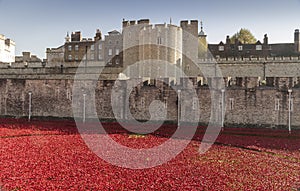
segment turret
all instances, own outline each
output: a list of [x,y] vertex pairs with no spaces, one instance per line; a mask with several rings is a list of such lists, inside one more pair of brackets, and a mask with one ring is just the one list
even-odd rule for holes
[[181,29],[191,34],[196,37],[198,36],[198,20],[193,20],[189,21],[185,20],[187,21],[181,21],[180,24],[181,27],[183,28]]
[[70,42],[70,38],[69,33],[68,31],[67,34],[65,38],[65,42]]
[[201,20],[200,25],[201,25],[199,34],[198,35],[198,58],[205,58],[207,54],[207,42],[206,37],[208,36],[204,34],[206,33],[203,31],[203,23]]

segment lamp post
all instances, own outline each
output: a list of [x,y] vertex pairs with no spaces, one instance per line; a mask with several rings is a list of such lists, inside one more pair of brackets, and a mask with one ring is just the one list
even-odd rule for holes
[[181,90],[178,90],[178,114],[177,112],[178,116],[178,129],[180,125],[180,119],[181,111],[180,113],[181,105]]
[[27,93],[29,94],[29,104],[28,117],[28,121],[32,120],[31,119],[31,111],[32,107],[31,109],[32,105],[32,92]]
[[263,65],[263,80],[266,81],[266,62],[264,62]]
[[85,123],[86,119],[86,95],[84,92],[83,97],[83,123]]
[[88,46],[86,46],[85,53],[85,66],[84,73],[88,72],[87,71],[87,60],[88,54],[87,56],[88,52]]
[[291,97],[292,89],[290,89],[288,90],[289,96],[289,102],[288,100],[289,104],[288,109],[289,109],[288,118],[288,122],[289,134],[291,134],[291,100],[292,102]]
[[225,89],[222,89],[221,91],[222,95],[221,108],[221,122],[222,132],[224,129],[224,119],[225,111],[224,113],[225,106],[224,108],[224,103],[225,99],[224,101],[225,95]]

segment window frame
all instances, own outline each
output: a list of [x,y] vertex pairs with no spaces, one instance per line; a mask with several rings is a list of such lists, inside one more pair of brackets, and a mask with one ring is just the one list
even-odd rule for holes
[[262,51],[262,45],[256,45],[256,51]]
[[242,45],[238,45],[238,51],[243,51],[243,46]]
[[111,49],[108,50],[108,55],[111,56],[113,55],[113,50]]
[[224,52],[225,51],[225,47],[223,45],[219,45],[218,48],[219,52]]

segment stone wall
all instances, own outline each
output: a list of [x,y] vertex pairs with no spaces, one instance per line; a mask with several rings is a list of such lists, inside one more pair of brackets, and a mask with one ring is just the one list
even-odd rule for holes
[[[130,111],[135,118],[141,120],[146,120],[150,119],[149,106],[154,100],[158,100],[162,102],[167,112],[167,120],[176,121],[178,114],[178,96],[177,91],[181,89],[181,118],[190,121],[194,121],[198,120],[197,113],[194,109],[195,100],[191,95],[189,88],[183,84],[172,87],[168,85],[168,80],[164,79],[164,83],[160,80],[156,80],[153,85],[149,85],[142,82],[141,79],[133,79],[140,81],[139,85],[135,86],[128,96],[126,92],[126,87],[131,87],[132,80],[120,81],[115,85],[115,81],[107,80],[96,81],[88,80],[83,80],[79,82],[77,89],[82,89],[82,94],[73,95],[74,80],[70,79],[0,79],[0,115],[5,116],[15,116],[17,117],[28,116],[29,110],[29,92],[32,92],[32,116],[73,117],[73,113],[77,116],[83,116],[83,93],[86,93],[86,117],[91,118],[96,115],[92,112],[94,98],[97,113],[95,114],[100,118],[116,118],[127,119],[128,115],[126,112],[125,99],[129,100],[129,106]],[[251,88],[234,86],[226,88],[225,97],[225,124],[252,125],[266,125],[270,127],[281,126],[287,126],[288,122],[288,96],[287,89],[276,87],[257,87]],[[198,96],[200,116],[199,119],[201,123],[208,123],[212,115],[216,120],[221,119],[221,91],[216,89],[212,90],[205,86],[198,86],[197,80],[193,80],[193,85]],[[300,102],[300,89],[293,88],[292,97],[293,101],[292,122],[292,126],[300,126],[300,110],[297,106]],[[113,103],[118,107],[114,116],[112,109],[111,96],[114,85],[116,90],[114,95],[117,96],[117,103]],[[74,96],[77,96],[77,110],[72,110],[72,100],[74,100]],[[211,96],[215,97],[212,103]],[[89,89],[94,86],[96,90]],[[216,108],[215,112],[210,108]]]

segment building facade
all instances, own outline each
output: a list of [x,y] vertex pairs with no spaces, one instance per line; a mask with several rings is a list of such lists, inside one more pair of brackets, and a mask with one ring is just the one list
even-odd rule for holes
[[98,49],[99,53],[98,54],[98,58],[99,60],[103,60],[107,66],[111,67],[116,66],[114,67],[119,67],[123,66],[123,55],[122,57],[123,51],[123,38],[122,34],[118,31],[117,30],[113,30],[113,31],[108,32],[108,35],[105,35],[105,38],[103,42],[98,44]]
[[63,45],[57,48],[47,48],[46,53],[46,59],[48,63],[63,63],[65,60],[65,46]]
[[0,34],[0,62],[7,63],[11,63],[15,62],[15,43],[14,41],[10,39],[5,37],[4,35]]
[[57,48],[47,48],[46,52],[48,65],[54,66],[61,65],[64,63],[72,64],[79,63],[83,61],[86,61],[90,63],[100,63],[109,67],[121,67],[123,64],[122,50],[123,48],[123,39],[122,35],[119,31],[115,30],[108,32],[108,33],[103,40],[101,31],[98,28],[94,38],[82,38],[81,31],[72,32],[70,37],[69,33],[65,38],[65,43]]
[[[298,28],[294,33],[294,42],[290,43],[280,43],[270,44],[268,36],[264,35],[263,41],[258,40],[255,44],[245,44],[237,40],[232,44],[228,35],[225,41],[218,44],[209,44],[207,41],[207,36],[204,31],[202,21],[199,30],[199,24],[197,20],[187,20],[181,21],[179,26],[170,23],[158,24],[151,24],[149,19],[141,19],[139,20],[123,20],[121,32],[115,30],[111,31],[102,39],[101,31],[97,30],[94,38],[82,38],[80,31],[71,33],[71,36],[67,35],[65,39],[65,44],[57,48],[47,49],[47,58],[48,64],[55,63],[67,63],[72,64],[85,60],[91,62],[101,62],[102,66],[122,69],[124,70],[134,64],[144,60],[158,60],[172,64],[176,66],[189,76],[203,76],[199,70],[198,64],[208,59],[223,59],[234,60],[253,59],[273,57],[296,57],[300,56],[300,36]],[[137,77],[150,77],[149,74],[154,73],[145,67],[130,68],[131,73],[139,74]],[[173,76],[167,73],[170,67],[163,68],[159,67],[156,70],[163,73],[158,76]]]
[[209,44],[208,47],[209,50],[215,58],[227,58],[231,57],[240,58],[265,57],[273,56],[274,57],[279,57],[284,56],[282,57],[295,56],[300,56],[300,38],[299,29],[296,29],[294,33],[294,43],[282,43],[268,44],[268,37],[266,33],[264,36],[263,42],[258,41],[254,44],[244,44],[237,40],[232,44],[228,35],[226,38],[226,42],[224,44],[222,41],[218,44]]
[[66,39],[64,46],[64,50],[65,50],[64,54],[64,58],[65,62],[79,62],[86,59],[92,61],[97,60],[97,47],[95,47],[95,44],[99,41],[101,41],[101,34],[100,30],[97,30],[96,34],[94,38],[95,39],[89,38],[82,38],[81,31],[73,32],[70,39],[69,35],[68,33],[65,39]]

